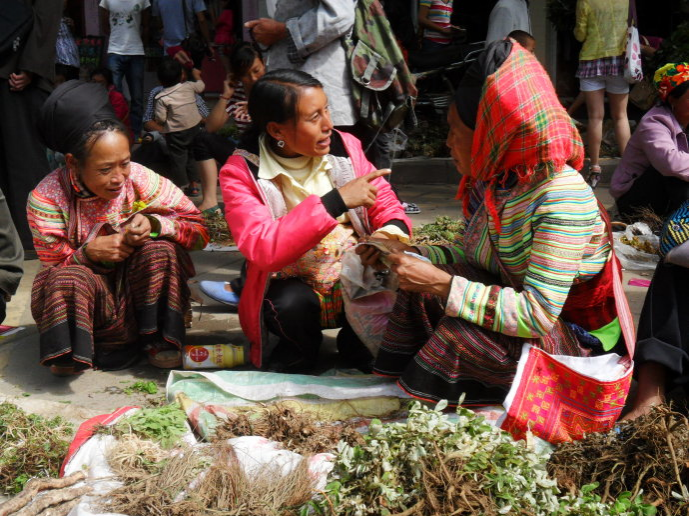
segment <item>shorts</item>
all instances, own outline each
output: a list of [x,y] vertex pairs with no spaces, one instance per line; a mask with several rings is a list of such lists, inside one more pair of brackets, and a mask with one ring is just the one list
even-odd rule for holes
[[621,76],[600,76],[598,77],[580,78],[580,90],[585,92],[596,91],[604,89],[609,93],[618,94],[629,94],[629,84],[625,78]]

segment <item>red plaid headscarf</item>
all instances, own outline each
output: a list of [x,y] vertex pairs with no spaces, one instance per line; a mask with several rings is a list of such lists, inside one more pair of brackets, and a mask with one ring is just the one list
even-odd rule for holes
[[512,40],[513,45],[509,55],[497,71],[487,77],[479,103],[472,149],[471,172],[463,176],[457,198],[463,199],[465,215],[468,214],[469,199],[475,182],[482,182],[485,186],[485,204],[499,231],[500,222],[495,203],[495,187],[508,179],[510,171],[516,172],[518,182],[523,183],[542,178],[545,173],[551,174],[560,172],[566,164],[579,171],[583,165],[584,151],[580,136],[570,117],[560,103],[548,75],[535,57]]

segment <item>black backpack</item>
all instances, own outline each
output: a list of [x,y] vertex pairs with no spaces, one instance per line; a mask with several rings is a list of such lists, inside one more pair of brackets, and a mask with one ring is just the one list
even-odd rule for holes
[[23,45],[26,37],[31,29],[33,22],[33,9],[20,0],[2,0],[2,7],[0,10],[0,65],[8,61]]

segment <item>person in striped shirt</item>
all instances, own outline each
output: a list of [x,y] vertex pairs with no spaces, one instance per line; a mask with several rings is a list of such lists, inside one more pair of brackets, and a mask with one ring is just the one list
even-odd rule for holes
[[216,133],[230,120],[237,128],[242,135],[251,123],[247,107],[247,99],[254,83],[265,74],[266,69],[260,52],[256,46],[249,43],[239,43],[232,49],[229,58],[231,72],[224,81],[223,92],[206,120],[205,129],[197,140],[195,154],[203,184],[213,186],[209,195],[204,192],[204,198],[199,207],[205,215],[220,211],[217,201],[218,162],[222,166],[234,151],[235,142]]
[[[391,252],[383,257],[398,276],[400,288],[374,367],[376,374],[398,378],[399,385],[412,396],[427,400],[447,400],[456,405],[465,393],[464,403],[490,404],[502,402],[513,380],[523,344],[530,343],[552,354],[582,356],[608,351],[618,347],[622,334],[631,339],[626,299],[614,297],[613,283],[620,264],[611,254],[611,238],[592,190],[577,171],[582,167],[584,154],[581,138],[561,104],[545,71],[531,53],[507,39],[491,43],[461,81],[448,114],[450,129],[447,142],[462,180],[459,195],[463,202],[466,229],[449,245],[412,247],[399,243],[385,245]],[[368,265],[375,265],[380,256],[368,246],[359,247]],[[427,262],[402,251],[417,253]]]
[[452,25],[451,20],[453,9],[453,0],[420,0],[418,16],[419,25],[424,29],[423,34],[422,51],[429,52],[444,48],[451,43],[454,32],[461,29]]

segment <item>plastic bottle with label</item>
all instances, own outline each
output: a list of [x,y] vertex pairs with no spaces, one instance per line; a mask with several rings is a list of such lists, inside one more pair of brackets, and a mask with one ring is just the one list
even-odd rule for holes
[[183,356],[183,369],[225,369],[244,365],[248,360],[248,349],[246,346],[230,344],[218,344],[214,345],[197,345],[185,346]]

